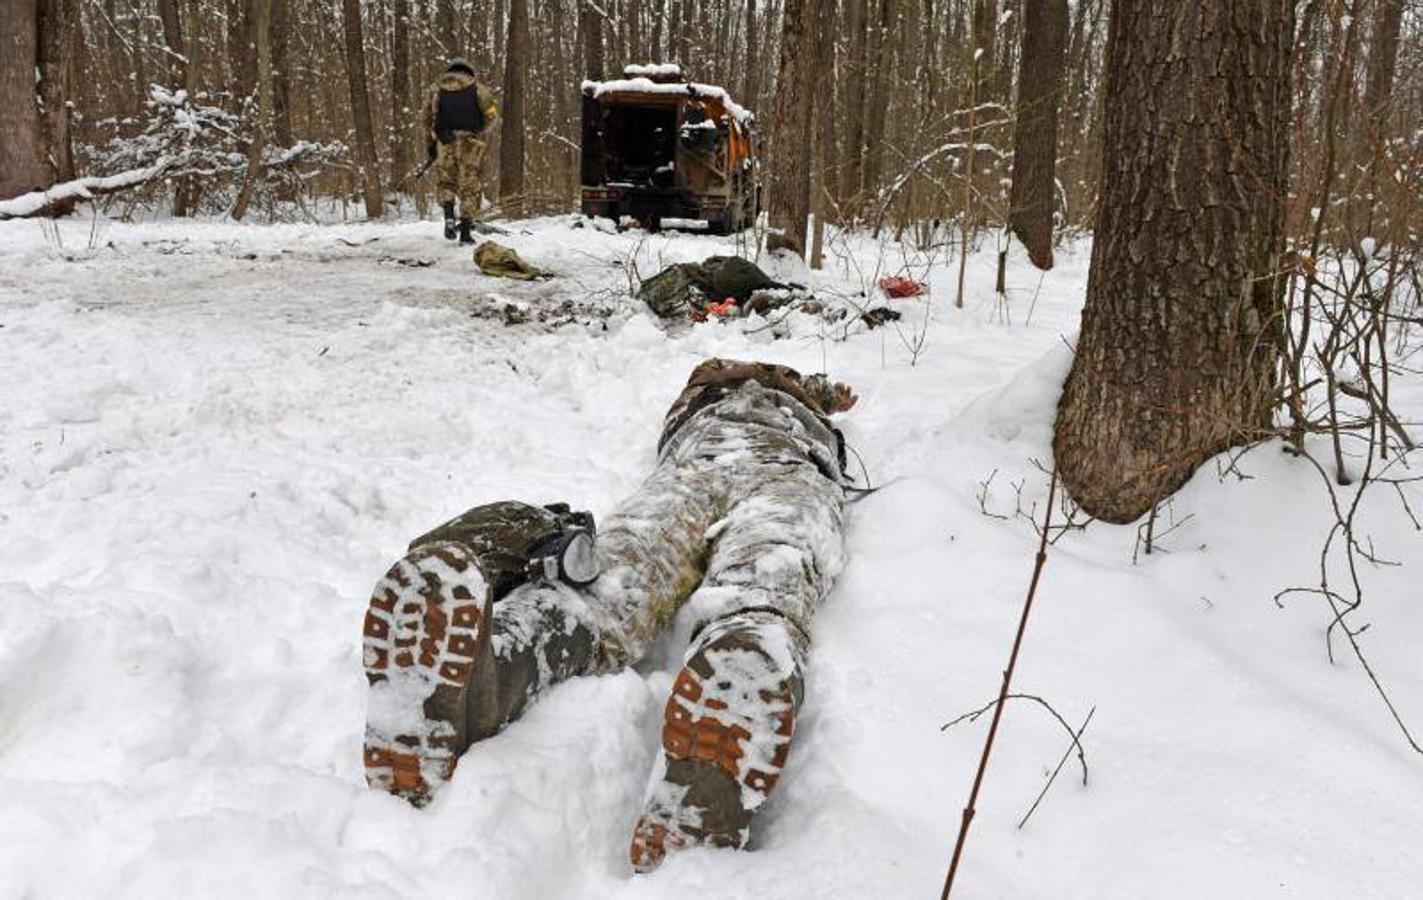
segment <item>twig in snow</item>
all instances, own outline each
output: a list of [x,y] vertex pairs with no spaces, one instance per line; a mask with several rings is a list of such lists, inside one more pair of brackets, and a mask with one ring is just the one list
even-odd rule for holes
[[1087,785],[1087,775],[1085,759],[1082,755],[1080,739],[1095,713],[1095,705],[1089,711],[1081,726],[1072,734],[1073,742],[1065,750],[1056,767],[1032,805],[1019,822],[1017,827],[1021,830],[1038,807],[1055,781],[1075,747],[1082,758],[1083,768],[1083,785]]
[[963,817],[942,893],[942,900],[946,900],[950,895],[971,822],[975,814],[977,797],[983,780],[1006,698],[1010,695],[1011,680],[1021,648],[1025,630],[1047,555],[1048,538],[1057,483],[1057,474],[1054,468],[1049,486],[1048,501],[1030,583],[1011,652],[1004,672],[998,700],[994,705],[993,716],[967,804],[963,811]]

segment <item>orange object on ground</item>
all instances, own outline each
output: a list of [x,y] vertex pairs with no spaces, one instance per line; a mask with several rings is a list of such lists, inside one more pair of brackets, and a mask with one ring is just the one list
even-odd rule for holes
[[878,280],[877,285],[889,298],[903,298],[923,295],[927,293],[928,289],[926,285],[902,276],[885,276]]
[[689,311],[689,317],[694,321],[700,322],[705,321],[710,317],[720,317],[734,314],[737,308],[737,301],[733,298],[728,298],[718,302],[710,302],[700,309],[694,308]]

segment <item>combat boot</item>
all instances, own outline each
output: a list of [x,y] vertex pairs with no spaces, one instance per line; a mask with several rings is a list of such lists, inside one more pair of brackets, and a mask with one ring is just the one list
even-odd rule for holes
[[749,840],[751,820],[776,785],[789,754],[796,714],[803,698],[802,668],[806,642],[801,630],[782,615],[765,609],[735,614],[711,623],[696,639],[674,684],[665,709],[662,739],[664,753],[663,776],[653,788],[633,833],[630,855],[633,868],[641,873],[657,867],[669,852],[698,845],[740,848]]
[[470,245],[474,243],[472,232],[473,222],[468,218],[461,218],[458,224],[459,245]]
[[592,670],[597,636],[588,607],[576,590],[561,582],[540,581],[522,585],[494,603],[470,546],[454,540],[418,545],[377,583],[364,623],[364,664],[370,688],[364,758],[369,785],[399,795],[420,807],[452,776],[458,759],[473,743],[491,736],[519,716],[536,696],[554,683]]
[[456,237],[456,223],[454,202],[442,204],[442,208],[444,216],[444,237],[448,240],[454,240]]

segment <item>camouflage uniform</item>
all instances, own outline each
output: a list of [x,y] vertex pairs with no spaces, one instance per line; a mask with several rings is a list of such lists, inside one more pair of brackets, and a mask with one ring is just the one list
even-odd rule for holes
[[497,116],[497,106],[486,88],[477,85],[474,75],[462,61],[456,61],[429,89],[426,100],[424,125],[430,144],[435,150],[435,165],[438,201],[442,205],[452,204],[458,199],[461,218],[469,219],[478,212],[483,185],[482,170],[486,147],[481,132],[459,130],[445,131],[439,119],[440,99],[442,92],[462,91],[475,86],[477,102],[484,119],[483,127],[486,131]]
[[[384,608],[407,609],[426,624],[403,638],[406,647],[429,647],[427,669],[454,662],[450,682],[466,692],[459,709],[496,708],[499,725],[516,716],[539,691],[566,676],[621,668],[641,658],[672,618],[680,614],[694,635],[664,711],[662,770],[634,832],[630,858],[638,870],[655,867],[668,850],[695,844],[741,847],[749,837],[750,820],[775,786],[787,758],[802,690],[810,618],[844,563],[841,440],[826,418],[855,402],[847,388],[779,366],[711,360],[698,367],[665,419],[656,471],[602,524],[594,550],[601,572],[587,591],[548,581],[522,585],[494,606],[490,628],[473,627],[468,578],[444,561],[402,561],[376,590]],[[441,719],[426,700],[425,717],[437,720],[427,735],[381,735],[374,757],[368,729],[367,764],[372,783],[390,789],[403,779],[418,800],[449,776],[459,752],[488,729],[464,727],[462,713]],[[497,676],[469,678],[474,632],[492,634]],[[366,669],[374,687],[387,671],[372,665],[396,643],[372,637],[368,617]],[[373,696],[371,722],[377,722],[384,699]],[[392,722],[410,719],[399,709],[386,717]]]

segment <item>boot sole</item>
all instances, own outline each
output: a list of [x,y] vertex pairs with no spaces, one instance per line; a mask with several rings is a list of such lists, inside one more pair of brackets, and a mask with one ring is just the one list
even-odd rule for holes
[[[678,770],[677,789],[685,788],[684,797],[738,797],[741,815],[746,821],[775,786],[789,754],[797,704],[789,682],[770,688],[747,688],[756,695],[753,711],[771,710],[769,720],[775,724],[769,759],[746,760],[753,736],[744,714],[734,709],[736,685],[725,673],[717,675],[708,652],[718,649],[715,641],[692,656],[677,675],[665,709],[661,740],[669,772]],[[735,829],[703,821],[709,828],[682,827],[666,810],[648,809],[634,827],[629,859],[637,872],[646,872],[659,866],[668,852],[696,844],[740,848],[747,837],[744,827]],[[747,804],[748,793],[761,795],[754,804]]]
[[364,620],[363,659],[371,696],[364,747],[364,762],[369,786],[396,794],[419,806],[425,804],[438,787],[448,781],[466,742],[465,696],[474,668],[482,608],[483,580],[470,549],[459,543],[443,542],[419,547],[395,564],[374,588]]

